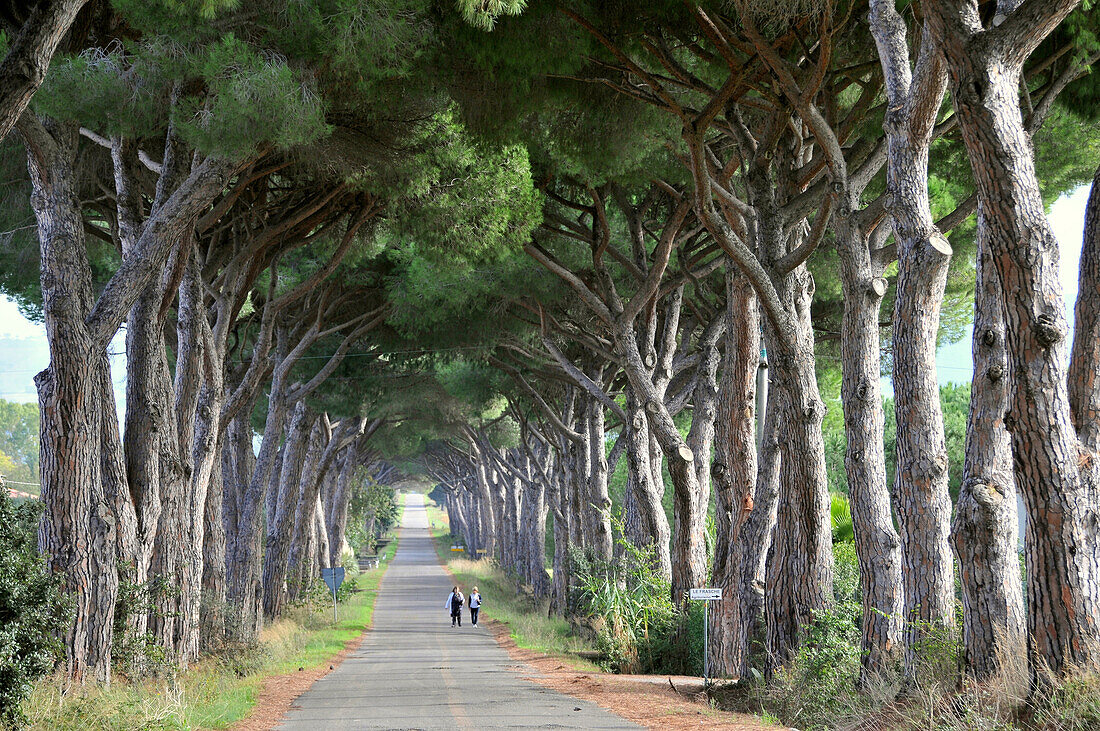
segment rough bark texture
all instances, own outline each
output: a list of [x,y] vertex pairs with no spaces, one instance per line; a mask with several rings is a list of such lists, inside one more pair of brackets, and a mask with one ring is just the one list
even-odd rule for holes
[[667,580],[671,580],[670,525],[662,504],[663,478],[653,478],[650,450],[650,433],[647,417],[633,389],[628,386],[625,390],[627,411],[631,419],[630,428],[625,436],[627,440],[626,451],[628,463],[628,489],[633,500],[636,521],[631,538],[638,546],[652,545],[655,554],[656,564],[655,569]]
[[765,327],[772,386],[770,394],[783,418],[778,424],[781,459],[777,523],[767,575],[766,604],[767,608],[769,661],[776,666],[786,663],[801,643],[801,629],[812,621],[814,614],[832,603],[832,552],[830,508],[821,426],[824,415],[824,405],[818,392],[813,353],[813,336],[809,320],[811,290],[806,286],[809,275],[804,269],[799,275],[804,282],[799,288],[800,311],[797,347],[792,349],[775,336],[773,326]]
[[756,381],[760,352],[759,319],[755,296],[750,284],[729,266],[726,276],[727,304],[727,330],[724,361],[718,395],[712,472],[715,507],[716,540],[711,585],[722,589],[722,600],[712,606],[710,614],[710,667],[713,675],[738,678],[746,661],[748,633],[742,625],[754,619],[742,613],[741,578],[746,547],[742,539],[742,529],[752,511],[757,473],[757,455],[755,431]]
[[603,407],[594,400],[590,399],[587,418],[590,473],[585,513],[589,519],[589,545],[594,555],[602,560],[610,560],[612,556],[612,540],[610,519],[611,501],[608,492],[608,465],[605,452],[605,421]]
[[925,33],[915,71],[911,71],[903,22],[891,3],[875,2],[872,26],[884,70],[890,108],[884,121],[888,144],[886,209],[892,216],[899,260],[894,318],[893,348],[897,462],[894,490],[895,508],[902,540],[906,664],[912,672],[919,646],[931,625],[950,625],[953,621],[954,581],[949,541],[951,506],[948,492],[947,453],[935,364],[940,309],[946,283],[951,248],[932,222],[928,191],[928,154],[937,112],[945,90],[946,71],[941,57]]
[[44,0],[30,5],[30,11],[19,33],[15,35],[0,66],[0,141],[5,138],[29,104],[32,97],[44,80],[54,53],[80,11],[89,0]]
[[96,332],[85,324],[92,307],[91,274],[87,263],[83,223],[74,186],[77,133],[75,126],[40,122],[37,118],[25,114],[20,123],[32,184],[31,204],[38,223],[41,257],[41,283],[46,330],[51,352],[51,364],[34,378],[39,392],[42,500],[45,508],[39,532],[39,545],[51,571],[62,574],[63,587],[73,598],[73,619],[64,637],[67,675],[79,682],[87,678],[109,681],[113,618],[118,587],[115,569],[116,539],[112,529],[111,508],[104,496],[100,458],[103,392],[101,379],[104,360]]
[[1044,665],[1057,675],[1074,666],[1096,663],[1100,636],[1100,575],[1100,525],[1096,519],[1097,485],[1088,466],[1097,459],[1094,452],[1083,451],[1075,426],[1067,385],[1067,327],[1058,261],[1058,245],[1045,216],[1031,146],[1019,108],[1018,89],[1024,59],[1078,3],[1068,0],[1045,3],[1025,2],[1001,24],[986,30],[981,24],[976,3],[965,0],[939,0],[928,7],[932,29],[947,56],[953,103],[982,201],[988,247],[1004,293],[1005,332],[1011,378],[1007,427],[1012,437],[1015,480],[1027,510],[1027,613],[1033,674]]
[[[680,434],[662,396],[644,365],[632,327],[620,327],[615,333],[624,371],[637,395],[642,401],[652,435],[656,437],[665,458],[677,500],[687,506],[685,515],[695,515],[700,492],[694,454]],[[704,536],[690,519],[679,524],[672,548],[672,591],[675,602],[680,603],[690,588],[701,586],[705,578],[706,561]]]
[[330,531],[330,566],[342,566],[342,549],[346,539],[347,514],[352,492],[350,484],[352,475],[357,461],[358,443],[354,442],[343,450],[338,463],[334,468],[338,470],[338,476],[335,484],[331,503],[332,507],[326,520]]
[[958,558],[963,605],[963,635],[966,667],[980,680],[993,675],[1002,659],[1023,656],[1026,650],[1026,633],[1018,551],[1019,542],[1016,489],[1012,472],[1012,446],[1003,420],[1008,406],[1008,366],[1002,314],[1003,294],[984,239],[986,222],[979,202],[976,300],[972,349],[974,364],[963,479],[952,525],[952,542]]
[[548,612],[550,616],[564,616],[568,609],[569,596],[570,563],[568,554],[569,536],[568,512],[566,506],[565,492],[569,481],[564,479],[560,470],[555,470],[556,479],[552,487],[555,496],[551,508],[553,512],[554,549],[551,594]]
[[763,653],[766,644],[765,591],[767,567],[776,530],[779,493],[779,474],[782,458],[779,446],[778,421],[782,418],[779,401],[770,398],[765,402],[763,426],[760,430],[756,484],[752,510],[742,529],[743,550],[740,575],[740,609],[742,620],[739,626],[744,635],[736,638],[735,642],[742,643],[747,647],[740,675],[747,676],[750,672],[750,653],[757,648]]
[[287,598],[287,564],[295,517],[303,485],[318,462],[323,446],[323,428],[319,419],[309,414],[305,402],[299,401],[296,405],[288,426],[278,490],[274,520],[268,524],[263,561],[263,607],[265,616],[272,619],[281,613]]
[[863,677],[888,671],[901,644],[903,606],[900,540],[894,528],[886,476],[884,440],[884,416],[881,390],[880,335],[880,309],[886,281],[883,277],[883,266],[873,260],[869,246],[869,238],[853,215],[853,201],[841,201],[836,217],[837,247],[840,256],[844,309],[841,337],[842,382],[841,387],[846,442],[845,465],[857,556],[859,561],[863,611],[861,641]]

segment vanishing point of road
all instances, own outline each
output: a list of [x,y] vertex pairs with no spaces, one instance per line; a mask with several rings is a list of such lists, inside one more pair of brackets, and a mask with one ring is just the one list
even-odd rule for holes
[[[444,604],[453,582],[440,565],[429,534],[423,495],[410,493],[407,498],[397,552],[384,578],[376,600],[373,626],[355,653],[296,700],[279,729],[318,731],[345,729],[425,729],[532,728],[633,729],[639,727],[591,703],[567,696],[522,678],[520,668],[496,642],[487,627],[471,628],[466,609],[462,628],[452,628]],[[494,597],[483,597],[490,613]]]

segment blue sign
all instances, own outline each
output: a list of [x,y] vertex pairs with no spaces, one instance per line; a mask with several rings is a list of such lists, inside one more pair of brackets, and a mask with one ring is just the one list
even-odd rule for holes
[[345,577],[345,571],[344,567],[336,567],[334,568],[322,568],[321,573],[323,579],[333,594],[337,592]]

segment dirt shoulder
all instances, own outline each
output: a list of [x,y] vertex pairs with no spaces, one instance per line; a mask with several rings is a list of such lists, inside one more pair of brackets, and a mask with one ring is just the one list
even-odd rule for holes
[[752,716],[722,711],[710,707],[705,696],[701,679],[681,676],[627,675],[579,671],[568,666],[565,660],[518,647],[511,638],[507,626],[492,620],[489,625],[497,641],[517,663],[517,669],[525,678],[568,695],[592,702],[625,718],[648,728],[675,731],[683,729],[716,729],[749,730],[775,728]]
[[328,664],[319,667],[287,674],[270,676],[264,680],[263,686],[250,715],[228,727],[233,731],[268,731],[275,728],[289,711],[294,700],[309,689],[317,681],[334,670],[364,640],[362,635],[347,642],[343,650],[333,657]]

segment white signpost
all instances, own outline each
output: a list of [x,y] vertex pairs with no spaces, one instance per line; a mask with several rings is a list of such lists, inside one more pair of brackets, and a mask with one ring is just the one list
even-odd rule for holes
[[692,588],[688,591],[690,600],[707,602],[704,606],[704,674],[703,674],[705,685],[709,683],[709,639],[708,635],[709,625],[709,602],[714,601],[721,601],[722,597],[722,589],[720,588]]

